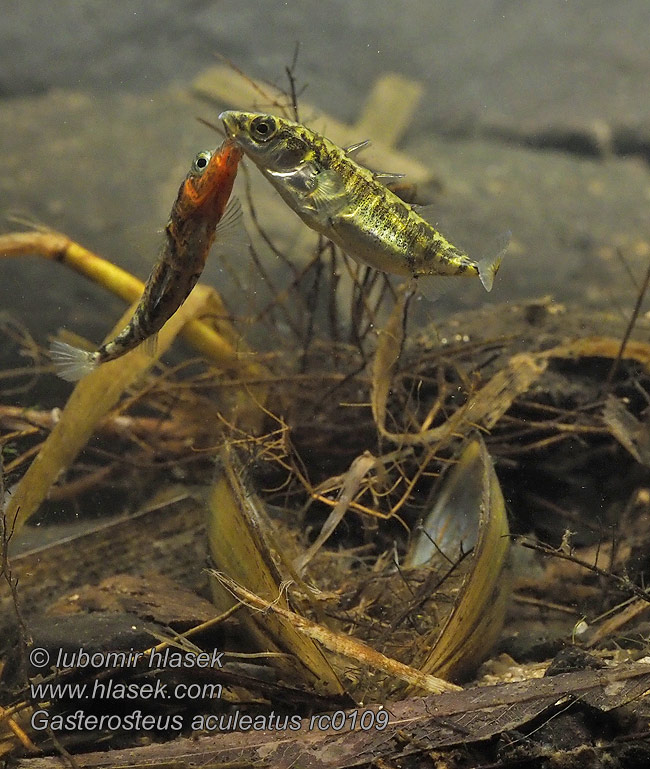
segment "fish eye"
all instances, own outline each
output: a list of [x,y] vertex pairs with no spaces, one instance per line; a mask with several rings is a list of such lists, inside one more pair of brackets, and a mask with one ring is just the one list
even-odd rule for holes
[[254,119],[251,123],[250,130],[253,137],[260,141],[266,141],[274,135],[277,129],[277,124],[275,119],[270,116],[262,116]]
[[208,151],[202,151],[197,154],[194,160],[192,168],[192,173],[199,173],[203,172],[208,165],[212,156],[212,152]]

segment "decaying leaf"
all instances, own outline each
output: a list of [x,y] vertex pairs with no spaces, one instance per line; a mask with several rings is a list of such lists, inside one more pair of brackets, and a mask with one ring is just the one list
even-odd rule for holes
[[162,574],[150,571],[146,576],[126,574],[119,574],[106,578],[96,585],[85,585],[77,589],[71,594],[64,595],[48,608],[48,614],[55,615],[90,612],[122,612],[137,616],[148,622],[152,622],[184,630],[214,618],[214,608],[210,602],[188,589],[180,586],[173,580]]
[[[616,338],[595,336],[569,340],[565,343],[552,348],[537,355],[551,358],[558,357],[572,358],[576,359],[582,357],[601,357],[616,360],[621,352],[621,340]],[[646,370],[650,370],[650,347],[648,343],[636,340],[629,340],[620,356],[624,360],[633,360],[641,364]]]
[[648,467],[650,466],[650,431],[647,424],[642,423],[632,415],[620,401],[612,396],[608,396],[603,413],[603,419],[613,436],[634,458],[638,462]]
[[364,477],[376,464],[377,459],[368,452],[364,453],[355,459],[343,479],[340,495],[335,506],[330,513],[318,536],[309,548],[295,560],[295,568],[301,574],[305,567],[326,541],[343,518],[359,488]]
[[[153,571],[160,568],[161,552],[165,554],[165,575],[185,585],[201,587],[201,575],[197,574],[196,561],[205,559],[204,510],[187,498],[187,493],[176,490],[175,495],[158,495],[157,501],[146,508],[130,516],[121,515],[95,522],[85,531],[72,534],[64,528],[65,535],[57,541],[13,554],[11,558],[11,570],[19,582],[23,605],[31,611],[42,613],[52,602],[53,598],[86,584],[90,574],[96,581],[115,574]],[[12,598],[5,582],[0,582],[0,637],[12,626],[13,612]]]
[[428,444],[436,442],[441,444],[460,434],[468,432],[476,427],[492,428],[510,407],[516,398],[527,391],[530,387],[545,372],[548,362],[544,357],[523,353],[512,356],[504,367],[482,386],[470,393],[466,404],[447,417],[444,423],[434,428],[424,428],[418,432],[406,433],[393,433],[386,428],[387,406],[393,372],[401,351],[403,340],[403,324],[405,296],[402,292],[385,327],[380,333],[373,364],[372,395],[371,404],[376,425],[382,437],[404,446]]

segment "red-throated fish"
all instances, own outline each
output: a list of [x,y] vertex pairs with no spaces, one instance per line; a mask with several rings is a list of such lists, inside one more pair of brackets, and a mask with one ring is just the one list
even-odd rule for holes
[[160,256],[147,281],[141,298],[128,325],[113,339],[107,342],[94,352],[88,352],[59,341],[52,342],[50,352],[59,376],[69,381],[76,381],[102,363],[118,358],[147,340],[155,342],[156,334],[186,299],[203,271],[208,253],[214,241],[236,225],[241,215],[240,203],[234,199],[228,204],[242,154],[241,148],[228,138],[218,150],[199,152],[180,188],[165,230],[165,240]]

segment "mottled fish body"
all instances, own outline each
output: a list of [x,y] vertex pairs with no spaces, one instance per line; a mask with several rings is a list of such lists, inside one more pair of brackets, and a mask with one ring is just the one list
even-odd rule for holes
[[195,158],[190,171],[181,185],[165,231],[165,239],[160,256],[147,281],[142,295],[129,323],[117,336],[93,352],[88,352],[56,340],[51,347],[51,356],[55,363],[59,376],[70,381],[76,381],[100,364],[120,357],[147,340],[155,340],[155,335],[183,303],[195,285],[204,269],[208,253],[220,231],[229,227],[240,214],[239,203],[234,200],[228,203],[242,154],[241,148],[231,140],[226,140],[220,148],[214,151],[200,152]]
[[308,226],[327,237],[353,258],[383,272],[409,277],[466,275],[479,277],[486,290],[490,291],[507,242],[498,255],[478,262],[452,244],[414,209],[380,182],[382,176],[356,163],[351,156],[367,142],[345,150],[301,124],[267,114],[227,111],[220,115],[229,136],[236,141],[288,204]]

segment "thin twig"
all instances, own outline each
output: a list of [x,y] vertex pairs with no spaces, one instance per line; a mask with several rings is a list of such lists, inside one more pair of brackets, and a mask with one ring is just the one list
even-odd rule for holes
[[616,358],[613,363],[608,374],[604,387],[605,392],[609,391],[610,387],[619,365],[634,327],[638,318],[645,295],[650,284],[650,264],[649,262],[643,282],[639,290],[632,315],[625,332]]
[[649,603],[650,603],[650,592],[647,591],[631,582],[628,578],[622,577],[579,558],[570,553],[566,553],[550,546],[524,539],[517,535],[511,535],[512,539],[523,547],[534,550],[546,555],[570,562],[616,584],[619,588],[629,592]]
[[295,122],[300,122],[298,104],[298,94],[296,88],[296,84],[295,71],[297,64],[298,57],[300,49],[300,41],[297,41],[295,45],[293,58],[290,66],[285,67],[285,71],[289,82],[289,93],[291,100],[291,105]]

